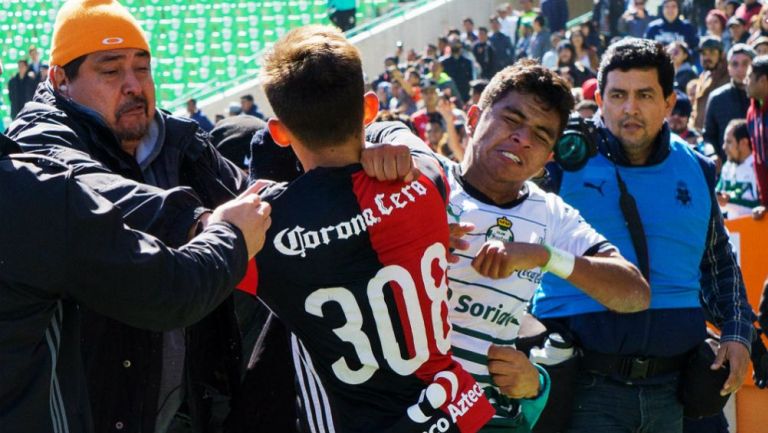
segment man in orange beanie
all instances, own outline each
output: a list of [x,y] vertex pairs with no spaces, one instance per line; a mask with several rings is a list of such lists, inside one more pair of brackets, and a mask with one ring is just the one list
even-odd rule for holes
[[[157,109],[149,43],[137,21],[124,6],[113,0],[67,0],[59,11],[54,25],[48,81],[40,84],[32,103],[26,105],[9,128],[9,134],[26,150],[52,153],[55,145],[71,147],[85,152],[112,171],[127,178],[166,189],[182,185],[192,187],[207,208],[214,208],[244,190],[247,182],[241,171],[218,153],[198,126],[191,120],[170,115]],[[205,431],[228,410],[216,405],[227,400],[240,378],[241,347],[233,300],[232,295],[210,314],[192,326],[164,332],[154,332],[131,327],[81,307],[83,352],[95,431],[144,432]],[[175,246],[184,240],[162,239]],[[141,200],[138,196],[126,199]]]

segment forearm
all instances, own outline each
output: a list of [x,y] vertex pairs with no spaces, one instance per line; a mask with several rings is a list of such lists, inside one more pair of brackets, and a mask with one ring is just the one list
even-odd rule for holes
[[640,271],[632,264],[620,256],[585,256],[576,258],[573,273],[566,279],[594,299],[611,310],[624,313],[638,312],[647,309],[650,303],[650,288]]

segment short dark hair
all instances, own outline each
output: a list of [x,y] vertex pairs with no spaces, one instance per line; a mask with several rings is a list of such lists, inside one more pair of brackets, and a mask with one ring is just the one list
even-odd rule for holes
[[265,56],[262,72],[262,83],[268,99],[278,119],[308,147],[316,149],[335,146],[353,136],[362,138],[365,87],[360,53],[344,36],[339,29],[329,26],[311,25],[297,28],[284,35]]
[[742,139],[746,139],[750,141],[750,148],[752,147],[746,119],[734,119],[729,122],[725,130],[732,129],[734,137],[737,143]]
[[194,104],[197,104],[197,100],[195,98],[191,98],[186,102],[190,103],[190,102]]
[[570,86],[566,80],[554,72],[531,59],[521,59],[512,65],[505,68],[492,77],[481,96],[478,105],[481,110],[487,109],[511,92],[516,91],[520,93],[532,95],[542,102],[547,110],[556,110],[560,118],[560,123],[558,131],[558,135],[562,132],[566,125],[570,114],[574,106],[574,102]]
[[473,22],[472,18],[468,17],[463,20],[463,24],[464,23],[470,22],[469,23],[474,25],[474,20]]
[[64,71],[67,78],[71,81],[76,79],[79,74],[80,67],[84,62],[86,60],[87,54],[76,58],[72,60],[62,67]]
[[546,25],[546,19],[544,15],[539,14],[539,15],[536,16],[533,21],[539,24],[540,26],[545,27]]
[[482,26],[481,26],[479,27],[478,28],[478,33],[482,32],[487,33],[488,33],[488,29],[486,27]]
[[768,75],[768,55],[761,55],[763,56],[758,56],[753,59],[752,66],[752,70],[756,78]]
[[253,103],[254,102],[254,98],[252,94],[246,94],[240,97],[241,100],[246,100]]
[[614,70],[628,71],[632,69],[653,69],[657,71],[658,79],[665,99],[674,91],[674,78],[675,72],[671,59],[661,43],[646,39],[632,38],[625,38],[609,46],[602,58],[598,72],[598,79],[600,94],[604,94],[608,73]]

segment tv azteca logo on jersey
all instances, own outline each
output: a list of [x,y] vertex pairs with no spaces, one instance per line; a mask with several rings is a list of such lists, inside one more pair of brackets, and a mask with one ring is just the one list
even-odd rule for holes
[[400,191],[388,195],[378,194],[374,197],[375,208],[366,208],[349,220],[315,230],[309,230],[298,225],[294,227],[281,230],[274,238],[274,245],[278,252],[285,255],[306,257],[307,251],[315,249],[322,245],[327,245],[336,240],[344,240],[358,235],[399,209],[403,209],[411,203],[416,201],[419,197],[427,194],[427,188],[417,180],[403,186]]

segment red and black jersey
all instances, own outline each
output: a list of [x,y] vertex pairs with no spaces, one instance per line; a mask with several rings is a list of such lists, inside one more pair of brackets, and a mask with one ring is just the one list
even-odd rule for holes
[[291,343],[304,429],[308,432],[405,432],[438,431],[469,432],[478,430],[494,413],[478,385],[451,357],[450,349],[446,279],[448,232],[446,213],[447,185],[437,163],[425,156],[421,176],[412,182],[379,182],[367,176],[359,164],[338,168],[316,168],[289,184],[272,187],[261,196],[272,205],[272,224],[263,250],[258,254],[258,296],[273,310],[293,334]]

